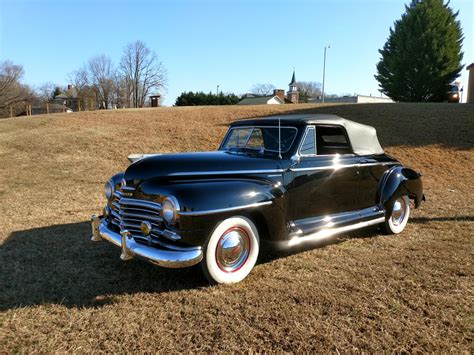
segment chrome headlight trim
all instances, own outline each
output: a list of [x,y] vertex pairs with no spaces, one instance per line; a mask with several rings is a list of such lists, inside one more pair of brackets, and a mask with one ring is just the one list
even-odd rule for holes
[[178,214],[180,211],[180,206],[178,201],[174,196],[170,195],[171,196],[166,197],[162,204],[162,211],[164,220],[169,224],[172,225],[176,224],[178,220]]
[[104,188],[104,194],[107,200],[110,200],[113,196],[115,188],[114,184],[111,178],[105,183]]

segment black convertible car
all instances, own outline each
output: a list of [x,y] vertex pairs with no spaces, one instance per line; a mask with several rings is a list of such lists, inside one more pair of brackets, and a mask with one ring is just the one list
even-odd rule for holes
[[100,217],[92,216],[93,241],[104,239],[120,247],[122,260],[128,260],[136,256],[163,267],[179,268],[201,263],[204,272],[211,283],[238,283],[250,273],[257,260],[260,243],[265,241],[280,249],[329,237],[338,233],[379,224],[389,233],[396,234],[403,230],[409,218],[411,199],[417,209],[424,198],[420,174],[403,166],[395,159],[385,154],[378,141],[375,128],[331,115],[292,115],[245,120],[232,123],[218,150],[213,152],[170,154],[155,154],[131,157],[132,163],[126,170],[115,175],[105,184],[106,205]]

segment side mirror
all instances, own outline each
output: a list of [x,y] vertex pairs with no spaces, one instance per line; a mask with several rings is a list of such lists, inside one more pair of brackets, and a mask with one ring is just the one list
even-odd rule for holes
[[300,163],[300,159],[301,159],[299,155],[293,155],[291,158],[291,167],[293,167],[299,164]]

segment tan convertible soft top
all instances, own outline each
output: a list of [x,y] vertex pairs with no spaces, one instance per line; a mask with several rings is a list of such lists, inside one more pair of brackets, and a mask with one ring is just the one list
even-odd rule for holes
[[341,118],[343,121],[342,123],[345,127],[351,143],[353,150],[354,154],[360,155],[379,154],[383,154],[384,151],[379,142],[377,137],[376,130],[374,127],[362,124],[349,120]]
[[231,126],[254,125],[278,125],[279,120],[281,125],[295,125],[318,124],[339,125],[343,126],[346,130],[353,149],[354,154],[359,155],[381,154],[385,153],[379,142],[377,137],[376,130],[374,127],[358,123],[335,115],[321,114],[306,114],[302,115],[288,115],[274,116],[263,118],[244,120],[233,122]]

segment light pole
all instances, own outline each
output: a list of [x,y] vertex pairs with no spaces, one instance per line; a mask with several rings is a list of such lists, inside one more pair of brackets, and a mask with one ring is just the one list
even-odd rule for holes
[[322,92],[322,103],[326,102],[325,101],[325,75],[326,57],[326,53],[328,48],[332,48],[330,47],[332,46],[328,45],[324,47],[324,53],[323,70],[323,75]]
[[219,85],[217,85],[217,91],[216,89],[217,95],[218,97],[219,93]]

